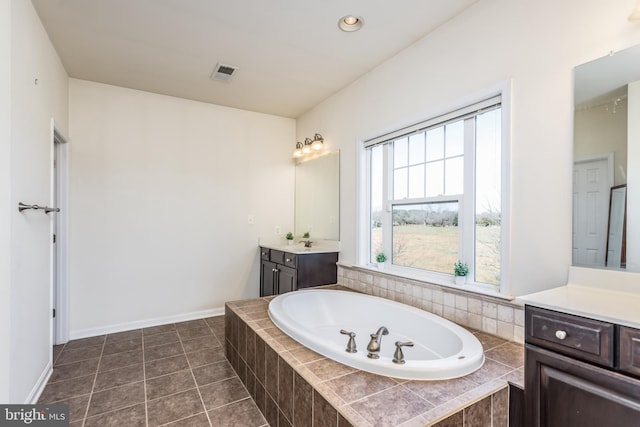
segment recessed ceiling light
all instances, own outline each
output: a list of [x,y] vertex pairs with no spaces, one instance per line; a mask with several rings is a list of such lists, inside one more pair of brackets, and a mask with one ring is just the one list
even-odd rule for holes
[[358,16],[352,15],[347,15],[343,17],[338,21],[338,27],[343,31],[347,32],[351,32],[356,31],[362,28],[364,22],[363,18]]

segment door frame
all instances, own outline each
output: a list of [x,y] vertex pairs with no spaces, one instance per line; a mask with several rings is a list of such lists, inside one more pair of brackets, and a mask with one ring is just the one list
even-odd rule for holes
[[[52,118],[51,123],[51,179],[50,198],[51,206],[60,208],[59,212],[51,214],[51,236],[56,235],[56,244],[51,239],[51,270],[50,284],[51,298],[51,312],[56,308],[56,317],[51,316],[51,345],[63,344],[69,340],[69,286],[68,282],[69,274],[68,217],[69,195],[69,140],[58,128]],[[54,168],[54,159],[58,160]],[[58,196],[56,202],[55,197],[56,191]]]

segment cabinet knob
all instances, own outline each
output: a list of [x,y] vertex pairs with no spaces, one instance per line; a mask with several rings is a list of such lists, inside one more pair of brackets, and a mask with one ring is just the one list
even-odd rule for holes
[[562,330],[557,330],[555,333],[556,338],[561,339],[559,340],[564,340],[567,336],[567,332]]
[[286,262],[290,262],[293,260],[290,258],[286,258]]

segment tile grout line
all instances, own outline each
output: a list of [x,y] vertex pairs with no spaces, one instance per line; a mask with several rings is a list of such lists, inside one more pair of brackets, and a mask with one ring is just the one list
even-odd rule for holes
[[[83,397],[87,397],[88,401],[81,419],[78,420],[81,426],[85,426],[89,417],[93,394],[104,391],[113,389],[120,386],[111,387],[101,390],[96,390],[97,378],[102,371],[100,369],[106,363],[103,359],[107,356],[122,354],[133,350],[125,350],[110,354],[106,354],[106,345],[111,334],[105,334],[98,337],[102,340],[101,344],[91,346],[87,345],[73,349],[64,343],[58,353],[53,363],[54,365],[63,355],[63,350],[80,350],[92,347],[96,347],[100,346],[100,351],[98,357],[85,359],[69,362],[58,366],[66,366],[78,363],[91,361],[97,359],[97,363],[93,374],[90,371],[86,376],[94,375],[93,376],[90,392],[70,397],[60,400],[62,402],[72,398]],[[140,328],[141,346],[141,350],[143,362],[143,383],[145,410],[145,425],[148,427],[148,413],[147,382],[146,367],[144,363],[145,350],[147,346],[144,343],[144,328]],[[224,348],[210,323],[202,319],[208,331],[212,334],[215,339],[217,344],[216,348]],[[206,412],[202,396],[199,390],[191,364],[187,357],[188,367],[193,379],[205,412]],[[183,353],[186,358],[186,349],[182,338],[176,328],[175,330]],[[127,364],[129,365],[115,367],[102,372],[104,373],[110,372],[134,366],[136,364]],[[78,375],[52,382],[47,384],[56,384],[65,381],[81,377],[86,375]],[[108,413],[135,406],[136,405],[123,406],[125,407],[103,412]],[[208,412],[207,414],[208,421],[211,423]],[[229,378],[225,378],[216,382],[227,380]],[[167,376],[171,374],[165,374],[158,377]],[[158,334],[151,334],[150,337]],[[192,339],[197,339],[201,337],[196,337]],[[166,359],[165,357],[157,360]],[[97,413],[95,416],[102,415]],[[149,348],[155,347],[151,345]],[[140,381],[133,381],[135,383]]]
[[201,412],[181,418],[169,422],[164,424],[159,425],[158,427],[163,427],[168,426],[177,422],[186,420],[189,418],[203,414],[206,414],[206,410],[202,412]]
[[98,365],[97,365],[91,390],[89,394],[89,398],[85,412],[82,422],[82,426],[84,427],[87,418],[93,395],[101,362],[106,344],[107,339],[107,335],[104,335],[104,338],[101,351],[99,358]]
[[[197,392],[205,414],[209,423],[209,426],[213,426],[208,413],[207,408],[202,397],[193,369],[190,362],[183,344],[182,339],[180,332],[176,329],[177,334],[181,346],[191,374],[192,378],[194,381]],[[205,320],[207,327],[209,326]],[[194,413],[189,416],[195,415]]]
[[[269,426],[266,416],[266,414],[263,414],[258,405],[256,401],[251,394],[244,383],[240,378],[237,372],[232,368],[235,372],[235,376],[231,378],[238,378],[243,388],[247,393],[248,396],[242,399],[227,403],[218,407],[217,409],[229,406],[234,403],[240,402],[246,400],[250,400],[258,411],[260,415],[265,421],[266,423],[259,426],[262,427]],[[206,322],[216,337],[218,341],[223,343],[223,347],[226,351],[226,335],[223,334],[223,338],[222,341],[214,331],[212,327]],[[226,359],[226,355],[224,360],[228,363],[231,362]],[[260,382],[257,376],[255,381]],[[269,394],[268,393],[265,388],[265,394]],[[256,333],[256,338],[261,338],[257,335]],[[248,365],[247,367],[249,370],[250,368]],[[290,424],[293,425],[293,422]],[[223,323],[223,327],[225,326]],[[226,323],[226,317],[225,320]]]
[[[194,387],[174,392],[169,394],[163,395],[160,396],[153,399],[149,399],[150,402],[159,400],[178,395],[182,393],[184,393],[188,391],[191,391],[197,388],[195,385]],[[184,369],[184,370],[173,372],[176,373],[186,371],[189,369]],[[150,379],[154,380],[156,377]],[[210,383],[210,384],[214,384],[215,383]]]
[[141,335],[142,359],[143,377],[143,390],[144,394],[145,416],[145,426],[148,427],[149,424],[148,419],[148,409],[147,386],[145,352],[144,328],[141,328]]
[[[64,343],[63,345],[62,343],[62,348],[55,357],[52,357],[52,370],[56,363],[56,362],[64,350],[67,344],[68,343]],[[54,346],[54,351],[55,349],[55,344]]]

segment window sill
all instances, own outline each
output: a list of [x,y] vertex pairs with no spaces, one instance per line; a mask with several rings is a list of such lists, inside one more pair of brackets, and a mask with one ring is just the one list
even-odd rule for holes
[[386,265],[381,269],[375,265],[371,264],[360,265],[338,262],[338,266],[390,276],[396,277],[402,279],[415,281],[444,287],[459,291],[473,293],[491,297],[508,301],[513,301],[515,297],[501,294],[491,285],[476,283],[466,283],[463,285],[456,285],[454,277],[446,274],[432,273],[412,272],[402,268],[398,268],[391,265]]

